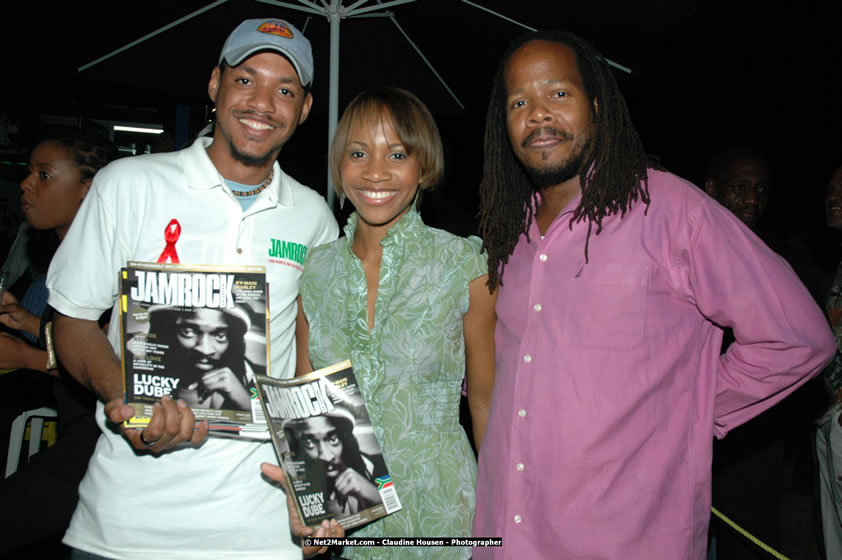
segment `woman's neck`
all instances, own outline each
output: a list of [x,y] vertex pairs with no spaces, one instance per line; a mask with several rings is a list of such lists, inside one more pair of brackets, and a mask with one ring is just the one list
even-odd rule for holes
[[366,223],[358,217],[357,226],[351,248],[355,255],[363,262],[379,262],[383,253],[382,240],[385,238],[389,228],[385,226],[373,226]]

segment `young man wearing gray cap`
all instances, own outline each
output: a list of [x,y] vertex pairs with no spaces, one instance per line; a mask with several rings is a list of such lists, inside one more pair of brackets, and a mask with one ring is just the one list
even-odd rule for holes
[[[260,462],[276,462],[271,444],[207,438],[207,424],[194,429],[194,415],[185,401],[162,398],[148,427],[141,431],[117,427],[133,413],[124,403],[119,357],[119,329],[111,328],[106,339],[94,322],[103,310],[116,305],[119,269],[129,260],[224,265],[265,265],[270,289],[271,375],[281,378],[294,375],[294,328],[299,277],[305,254],[311,247],[336,238],[339,230],[323,198],[285,174],[275,161],[284,144],[307,117],[313,100],[307,89],[312,82],[313,64],[309,41],[294,27],[281,19],[246,20],[229,36],[207,88],[216,106],[216,124],[212,138],[201,138],[181,152],[140,156],[119,161],[100,172],[49,271],[50,304],[62,314],[53,327],[58,354],[72,375],[98,393],[103,403],[97,417],[103,432],[80,489],[79,503],[64,540],[80,559],[92,554],[108,558],[300,558],[302,552],[290,541],[285,496],[258,476]],[[277,247],[295,247],[294,251],[278,251]]]

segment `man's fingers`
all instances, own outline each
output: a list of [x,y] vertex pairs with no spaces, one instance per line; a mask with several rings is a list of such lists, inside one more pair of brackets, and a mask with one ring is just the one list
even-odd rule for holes
[[193,446],[197,446],[201,444],[208,436],[209,432],[209,425],[207,420],[203,420],[194,430],[190,441]]
[[164,439],[166,424],[166,416],[165,409],[160,401],[154,403],[152,416],[149,422],[145,428],[132,429],[124,430],[124,434],[136,450],[153,452],[160,451],[167,442],[169,438]]
[[[316,530],[315,535],[312,528],[303,524],[293,501],[292,493],[287,491],[287,483],[282,470],[280,466],[267,463],[261,463],[261,470],[265,476],[280,483],[286,492],[287,496],[290,525],[293,534],[302,537],[307,537],[312,535],[318,537],[334,537],[341,538],[345,536],[344,528],[334,519],[329,522],[324,520]],[[320,547],[308,546],[304,541],[302,551],[305,557],[318,553],[326,553],[327,547]]]
[[139,430],[139,438],[141,442],[142,443],[146,446],[149,447],[153,447],[157,442],[157,440],[151,440],[153,441],[148,440],[145,438],[143,430]]
[[182,398],[176,401],[176,405],[178,414],[177,418],[179,422],[177,436],[178,441],[192,441],[195,431],[195,418],[191,409]]
[[158,453],[162,448],[156,448],[160,440],[151,438],[145,428],[127,428],[123,427],[122,430],[124,436],[136,451]]
[[[157,454],[183,442],[189,442],[193,445],[198,445],[207,437],[209,430],[208,424],[205,420],[196,428],[193,412],[183,400],[174,401],[168,396],[164,396],[161,400],[154,403],[152,417],[146,427],[142,429],[124,429],[123,433],[135,449]],[[118,401],[111,401],[106,406],[106,413],[111,421],[117,423],[131,417],[134,413],[132,408],[122,404]]]
[[163,420],[163,427],[164,433],[174,436],[178,433],[180,425],[181,414],[175,401],[169,396],[163,396],[155,406],[160,406],[153,415],[160,415]]
[[[331,519],[329,524],[327,520],[323,520],[313,536],[319,538],[342,538],[345,536],[344,529],[335,519]],[[324,547],[318,548],[314,546],[303,546],[302,551],[305,557],[315,554],[323,554],[328,551],[328,547]]]
[[284,477],[283,472],[280,466],[267,463],[261,463],[261,472],[269,478],[280,483],[283,487],[286,492],[286,481]]
[[[185,441],[190,441],[193,435],[194,423],[194,417],[191,410],[183,400],[174,401],[169,396],[165,396],[155,405],[156,409],[153,415],[153,422],[159,415],[163,420],[163,430],[160,435],[165,441],[167,445],[173,445]],[[158,431],[146,435],[146,440],[151,440],[154,436],[158,436]],[[148,429],[152,429],[152,423],[151,421]],[[160,402],[160,408],[157,407]]]
[[124,403],[122,399],[115,399],[105,404],[105,414],[109,421],[116,424],[120,424],[134,416],[134,408]]
[[343,526],[339,522],[334,519],[330,519],[331,536],[338,538],[345,538],[345,530]]
[[156,444],[158,436],[151,436],[148,432],[144,435],[143,430],[123,427],[123,423],[134,416],[134,408],[124,403],[122,399],[115,399],[105,404],[104,410],[107,418],[110,422],[121,426],[123,434],[133,447],[138,450],[146,450],[152,447],[149,443]]

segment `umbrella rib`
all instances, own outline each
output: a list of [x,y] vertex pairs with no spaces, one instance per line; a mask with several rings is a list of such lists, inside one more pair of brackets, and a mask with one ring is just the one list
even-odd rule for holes
[[307,0],[298,0],[300,4],[293,4],[277,0],[256,0],[259,2],[280,7],[284,7],[295,10],[318,15],[325,15],[325,10],[317,5]]
[[462,102],[449,86],[441,75],[436,70],[432,64],[404,30],[400,25],[394,16],[390,16],[390,19],[412,47],[452,97],[463,111],[465,108]]
[[87,69],[135,46],[153,37],[185,22],[228,1],[226,0],[218,0],[187,15],[148,34],[95,60],[77,68],[78,73]]
[[355,3],[345,8],[346,12],[346,13],[350,13],[357,8],[360,4],[364,4],[369,1],[367,0],[357,0]]
[[481,10],[489,13],[497,17],[519,26],[529,31],[537,31],[537,29],[502,14],[484,6],[475,3],[469,0],[461,0],[465,3],[471,6]]
[[[530,31],[537,31],[537,29],[483,6],[469,0],[462,0],[462,2],[514,24],[524,28]],[[603,57],[603,59],[610,65],[620,70],[630,74],[633,72],[630,68],[615,62],[607,58]]]
[[393,0],[383,1],[382,3],[378,0],[378,4],[358,9],[352,15],[346,8],[346,12],[348,16],[355,15],[399,5],[416,2],[418,0]]

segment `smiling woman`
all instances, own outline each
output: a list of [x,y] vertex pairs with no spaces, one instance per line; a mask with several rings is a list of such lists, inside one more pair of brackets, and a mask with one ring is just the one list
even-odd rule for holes
[[416,154],[409,154],[389,120],[374,126],[357,123],[351,130],[348,143],[343,155],[340,172],[344,182],[342,190],[354,206],[360,219],[370,226],[387,228],[396,222],[409,208],[415,197],[421,183],[420,168]]
[[[478,238],[465,239],[425,226],[417,209],[420,192],[440,181],[443,167],[442,147],[436,124],[426,107],[413,94],[393,87],[364,92],[352,101],[339,123],[330,155],[331,172],[339,190],[355,205],[343,238],[309,251],[301,280],[297,373],[303,373],[351,358],[377,439],[404,509],[355,531],[356,536],[400,537],[469,536],[474,508],[476,461],[459,419],[462,380],[466,376],[475,445],[481,447],[494,376],[494,297],[487,285],[487,266]],[[330,432],[323,424],[318,438],[313,434],[312,459],[320,458],[335,475],[335,501],[347,505],[351,499],[363,502],[370,487],[365,470],[330,446]],[[382,550],[357,547],[343,551],[350,558],[467,558],[472,553],[468,547]]]

